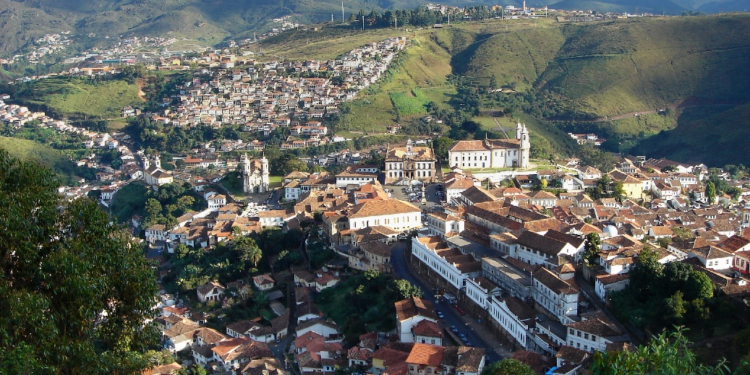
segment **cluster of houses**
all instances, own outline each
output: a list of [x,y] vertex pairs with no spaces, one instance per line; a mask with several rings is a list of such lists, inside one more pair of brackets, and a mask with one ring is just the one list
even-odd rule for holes
[[296,337],[291,348],[296,362],[302,374],[327,373],[346,368],[352,371],[363,371],[363,373],[399,375],[439,374],[448,375],[480,375],[485,365],[485,349],[465,346],[443,346],[441,329],[438,324],[438,318],[430,302],[415,297],[396,302],[397,334],[390,334],[372,332],[361,335],[357,344],[349,348],[344,347],[343,336],[335,323],[325,319],[310,298],[310,287],[297,287],[295,291],[296,298],[297,322]]
[[[204,367],[212,373],[228,373],[250,375],[288,375],[287,366],[274,355],[269,345],[287,336],[291,317],[289,309],[279,308],[274,310],[278,316],[271,319],[258,318],[251,320],[241,320],[224,324],[222,330],[207,327],[207,314],[194,311],[182,303],[178,303],[176,296],[169,294],[161,294],[158,307],[160,314],[154,321],[161,331],[164,347],[173,352],[188,352],[194,364]],[[240,280],[224,285],[213,280],[196,288],[197,297],[199,302],[225,303],[230,296],[245,299],[253,290],[257,292],[266,291],[274,287],[275,281],[268,275],[254,276],[251,285]],[[151,374],[163,374],[180,368],[180,364],[172,364],[170,368],[155,367],[147,371]],[[268,294],[270,300],[276,300],[284,296],[281,291],[275,291]]]
[[[585,367],[595,351],[620,350],[629,346],[629,338],[622,326],[602,312],[601,307],[608,302],[608,295],[629,285],[628,274],[647,243],[655,249],[659,263],[684,262],[707,274],[723,295],[742,303],[750,298],[745,276],[750,267],[750,206],[725,201],[723,205],[709,204],[701,193],[704,168],[685,166],[664,159],[624,158],[607,174],[590,167],[580,167],[571,173],[552,170],[514,177],[514,187],[490,185],[488,189],[468,171],[457,170],[445,176],[447,203],[428,212],[408,202],[395,199],[377,181],[376,169],[363,165],[352,166],[339,175],[294,172],[284,177],[285,197],[295,201],[294,212],[298,220],[308,220],[319,212],[327,237],[352,269],[391,272],[391,245],[416,229],[419,233],[411,239],[412,264],[447,295],[458,296],[457,304],[491,324],[490,328],[513,343],[513,347],[553,358],[554,374],[575,374]],[[588,288],[582,287],[575,275],[582,266],[587,236],[595,232],[602,240],[596,263],[582,269]],[[607,191],[615,181],[621,183],[625,194],[619,201],[613,198],[592,199],[583,189],[599,184],[608,175]],[[556,193],[525,189],[544,179],[572,185]],[[442,333],[423,326],[419,330],[423,344],[439,344]],[[363,348],[349,350],[354,362],[370,355]],[[323,274],[307,276],[308,287],[316,288],[315,280]],[[414,332],[399,330],[402,340]],[[687,239],[677,233],[682,231],[692,234]],[[663,193],[673,187],[674,195]]]
[[599,138],[597,134],[591,133],[567,133],[573,139],[580,145],[587,144],[597,146],[601,146],[607,139]]
[[[671,208],[680,210],[688,208],[696,202],[707,204],[729,204],[732,196],[718,196],[716,202],[706,202],[705,187],[702,182],[709,170],[705,165],[687,166],[664,159],[649,159],[641,157],[621,157],[612,171],[605,173],[591,166],[579,166],[576,160],[570,160],[567,168],[559,168],[555,170],[539,170],[531,172],[506,173],[500,178],[510,179],[513,186],[504,189],[498,178],[478,170],[455,168],[452,172],[445,175],[446,198],[449,204],[467,204],[466,198],[458,195],[473,186],[486,186],[503,188],[502,194],[505,198],[511,196],[520,204],[542,205],[546,208],[560,207],[566,214],[573,205],[567,205],[569,198],[588,189],[599,188],[603,177],[610,182],[603,192],[611,192],[615,182],[620,186],[625,197],[637,200],[644,199],[649,200],[649,206]],[[563,189],[566,193],[558,196],[541,190],[532,190],[544,180],[549,188]],[[744,187],[741,181],[729,182],[729,184],[741,189],[743,197],[750,195],[750,189]],[[558,204],[557,200],[562,200],[562,204]]]
[[[407,40],[401,36],[374,43],[353,50],[336,60],[322,61],[315,60],[301,61],[275,61],[260,63],[251,58],[245,58],[232,55],[207,54],[202,58],[220,62],[217,69],[203,68],[200,73],[212,76],[207,82],[197,77],[179,88],[180,93],[173,98],[165,98],[163,114],[153,116],[157,121],[176,126],[190,126],[205,125],[218,127],[224,124],[242,124],[245,131],[254,131],[269,135],[278,127],[288,127],[292,134],[280,148],[289,149],[319,145],[330,141],[327,128],[321,122],[325,117],[338,112],[338,107],[342,102],[353,99],[358,91],[377,81],[386,70],[399,51],[405,48]],[[170,105],[174,101],[178,104]]]
[[[427,215],[426,228],[411,240],[412,262],[421,274],[446,293],[446,300],[458,300],[459,306],[489,323],[491,330],[511,342],[515,349],[535,352],[556,360],[549,365],[553,374],[577,374],[586,366],[595,351],[620,350],[628,346],[629,339],[623,327],[603,313],[599,307],[609,302],[608,295],[629,285],[628,273],[635,265],[635,260],[649,243],[654,250],[660,263],[685,262],[708,275],[722,295],[741,304],[750,301],[750,291],[746,276],[750,268],[750,207],[744,199],[733,205],[727,198],[722,205],[705,203],[700,169],[661,159],[623,158],[608,175],[590,167],[581,168],[572,175],[556,171],[537,171],[534,179],[562,180],[570,176],[578,182],[578,188],[555,194],[542,191],[529,192],[518,187],[525,180],[514,179],[515,187],[482,188],[484,184],[466,171],[457,170],[445,176],[446,195],[449,203]],[[611,198],[591,199],[582,188],[592,186],[604,175],[625,185],[626,196],[620,201]],[[596,263],[585,266],[583,260],[586,237],[594,232],[602,239]],[[591,288],[583,288],[575,276],[577,268]],[[634,199],[645,197],[644,191],[654,198],[639,203]],[[677,232],[690,233],[687,238]],[[665,194],[673,188],[674,195]]]
[[431,302],[427,300],[412,297],[395,303],[397,323],[397,334],[392,337],[382,337],[376,333],[361,334],[358,345],[348,349],[347,356],[349,367],[360,366],[368,373],[376,374],[403,375],[435,374],[448,375],[479,375],[485,367],[485,348],[465,346],[444,346],[442,329],[438,323],[438,317]]
[[24,56],[30,64],[38,64],[40,59],[44,56],[53,54],[65,50],[73,41],[70,37],[70,31],[64,31],[59,33],[47,34],[34,40],[30,51]]
[[[81,147],[94,150],[116,150],[122,163],[118,169],[104,163],[93,153],[73,162],[78,166],[97,169],[96,176],[96,183],[103,186],[88,184],[84,178],[77,181],[82,185],[76,186],[63,186],[58,191],[69,199],[75,199],[86,195],[89,191],[97,189],[102,191],[101,200],[106,206],[117,190],[127,182],[144,179],[151,185],[159,185],[172,182],[172,176],[160,169],[160,162],[158,157],[144,155],[142,151],[134,153],[129,146],[132,142],[129,135],[121,132],[100,132],[72,126],[61,120],[56,120],[48,116],[43,112],[32,112],[27,107],[4,103],[11,97],[6,94],[0,96],[0,121],[18,130],[31,121],[38,122],[38,127],[55,130],[60,133],[80,137],[82,140]],[[138,159],[142,159],[146,168],[139,166]],[[156,177],[152,174],[157,172],[157,168],[161,171]],[[149,161],[154,168],[149,169]],[[151,178],[155,178],[153,182],[149,182]]]

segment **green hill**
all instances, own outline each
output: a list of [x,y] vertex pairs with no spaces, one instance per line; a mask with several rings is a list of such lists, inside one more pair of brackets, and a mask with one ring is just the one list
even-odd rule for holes
[[467,59],[464,73],[479,79],[488,79],[495,74],[499,84],[507,85],[515,82],[519,90],[553,94],[584,118],[614,116],[634,112],[663,108],[679,100],[691,97],[725,101],[744,101],[750,99],[750,93],[743,89],[749,83],[750,77],[742,73],[747,67],[750,54],[750,15],[725,15],[723,16],[631,19],[582,25],[568,24],[505,32],[500,31],[483,41]]
[[126,106],[142,104],[143,100],[138,95],[138,87],[123,80],[110,80],[93,83],[85,79],[69,77],[53,77],[46,79],[33,81],[26,83],[14,85],[10,87],[13,91],[13,99],[28,104],[44,105],[50,109],[66,117],[96,117],[106,119],[119,118],[121,109]]
[[632,150],[632,154],[643,154],[652,157],[663,157],[683,162],[701,162],[711,166],[723,166],[727,164],[737,164],[750,165],[750,145],[747,141],[750,137],[750,104],[745,104],[697,119],[690,119],[683,122],[675,129],[662,132],[652,137],[645,139]]
[[[417,88],[439,106],[458,108],[454,101],[455,85],[448,83],[451,76],[465,75],[481,86],[487,86],[493,76],[498,86],[513,87],[525,97],[519,107],[530,114],[556,121],[562,128],[557,128],[544,121],[539,121],[535,133],[543,135],[552,150],[569,150],[564,132],[576,130],[594,131],[603,136],[621,138],[630,146],[638,138],[677,128],[696,118],[688,113],[708,106],[723,105],[729,109],[750,102],[750,76],[746,72],[750,64],[750,14],[731,14],[714,16],[627,19],[586,24],[561,24],[549,19],[505,22],[498,20],[458,24],[440,30],[426,29],[403,33],[416,42],[401,57],[391,76],[378,86],[368,90],[350,104],[337,129],[355,133],[379,132],[398,121],[425,115],[415,104],[418,98],[411,90]],[[378,37],[400,34],[393,30],[340,34],[331,40],[313,35],[299,40],[288,37],[280,47],[264,44],[269,53],[284,56],[301,56],[307,51],[314,51],[315,57],[330,58],[346,51],[353,45],[362,45]],[[731,111],[715,114],[713,121],[731,137],[738,125],[730,116]],[[671,108],[667,115],[656,115],[657,110]],[[691,108],[677,107],[686,100]],[[346,40],[345,45],[338,46],[337,41]],[[701,158],[706,154],[696,153],[695,158]]]
[[0,148],[3,148],[15,157],[26,160],[33,159],[50,168],[53,168],[58,165],[70,162],[62,153],[49,147],[37,142],[23,139],[0,136]]
[[638,14],[645,12],[659,14],[665,13],[668,14],[679,14],[689,9],[670,0],[611,0],[607,1],[579,0],[564,0],[550,5],[556,9],[577,10],[594,10],[600,12],[625,12],[634,13],[637,7]]
[[66,156],[59,151],[51,148],[50,147],[38,142],[24,139],[0,136],[0,148],[9,152],[13,156],[25,160],[34,160],[45,166],[50,168],[58,174],[64,184],[75,184],[74,178],[77,174],[81,174],[87,172],[77,166]]

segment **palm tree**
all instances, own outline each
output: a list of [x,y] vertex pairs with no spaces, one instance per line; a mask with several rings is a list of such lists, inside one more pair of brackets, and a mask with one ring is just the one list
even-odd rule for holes
[[262,250],[256,245],[254,246],[250,246],[245,249],[244,250],[240,258],[244,261],[252,261],[254,265],[257,269],[257,264],[262,258]]

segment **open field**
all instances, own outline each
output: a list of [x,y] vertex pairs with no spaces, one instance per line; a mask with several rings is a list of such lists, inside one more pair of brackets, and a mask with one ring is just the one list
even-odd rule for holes
[[34,141],[16,138],[6,137],[0,136],[0,148],[6,150],[12,155],[20,159],[27,160],[36,160],[41,164],[46,166],[52,168],[61,163],[69,162],[68,158],[58,151],[42,144]]
[[283,176],[269,176],[269,188],[271,189],[280,188],[282,185]]
[[391,100],[398,113],[402,117],[417,115],[427,114],[427,105],[431,100],[425,96],[419,88],[414,88],[407,92],[391,92],[390,95]]
[[91,116],[106,119],[120,119],[120,111],[124,106],[142,104],[142,100],[138,95],[138,87],[121,80],[111,80],[98,83],[91,83],[85,79],[61,77],[55,77],[31,82],[24,85],[16,95],[28,103],[44,104],[66,116]]

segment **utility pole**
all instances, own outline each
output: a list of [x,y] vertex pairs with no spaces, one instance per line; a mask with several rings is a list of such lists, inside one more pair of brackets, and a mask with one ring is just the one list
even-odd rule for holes
[[364,31],[365,25],[365,17],[363,13],[362,18],[362,31]]
[[397,16],[394,15],[394,28],[397,29]]

